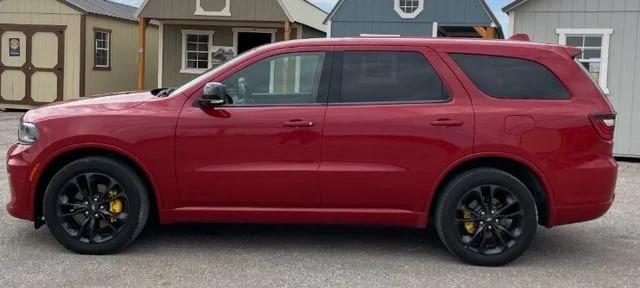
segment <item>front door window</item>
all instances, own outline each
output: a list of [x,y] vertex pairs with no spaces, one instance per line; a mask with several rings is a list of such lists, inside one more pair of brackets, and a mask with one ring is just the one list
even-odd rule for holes
[[248,105],[283,104],[287,105],[294,104],[310,104],[319,102],[318,95],[318,88],[325,54],[321,52],[312,52],[308,53],[294,53],[276,56],[262,60],[240,71],[223,82],[232,101],[232,105]]

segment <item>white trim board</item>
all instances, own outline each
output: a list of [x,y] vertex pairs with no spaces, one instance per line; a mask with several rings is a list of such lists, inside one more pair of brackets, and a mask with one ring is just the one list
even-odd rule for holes
[[614,30],[607,28],[599,29],[595,29],[587,28],[589,29],[575,28],[560,28],[555,30],[559,37],[559,45],[566,45],[566,40],[567,36],[578,35],[593,35],[602,36],[602,49],[601,51],[602,55],[601,60],[600,75],[599,84],[606,95],[610,94],[608,87],[608,72],[610,48],[610,40]]
[[218,11],[206,11],[201,5],[201,0],[196,0],[196,9],[194,13],[194,15],[201,16],[224,16],[226,17],[231,16],[230,6],[230,0],[226,0],[225,6],[222,10]]
[[159,22],[159,34],[158,41],[159,39],[158,50],[158,77],[157,82],[158,80],[158,87],[156,88],[163,88],[163,59],[164,61],[163,53],[164,49],[163,45],[164,35],[164,24],[161,22]]

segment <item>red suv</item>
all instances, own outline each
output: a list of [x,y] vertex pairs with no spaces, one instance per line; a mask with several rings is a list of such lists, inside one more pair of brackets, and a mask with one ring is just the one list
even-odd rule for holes
[[583,67],[574,61],[579,49],[517,41],[364,38],[290,41],[258,48],[206,73],[178,89],[160,89],[147,93],[94,98],[45,107],[26,113],[19,127],[19,143],[10,148],[7,158],[12,194],[8,209],[13,216],[46,225],[61,244],[77,253],[102,254],[119,251],[136,238],[152,215],[162,223],[207,222],[313,223],[383,225],[423,228],[433,222],[442,241],[453,254],[470,263],[480,265],[503,265],[517,258],[528,248],[539,224],[548,227],[590,220],[602,216],[612,205],[618,167],[612,155],[615,114],[613,108]]

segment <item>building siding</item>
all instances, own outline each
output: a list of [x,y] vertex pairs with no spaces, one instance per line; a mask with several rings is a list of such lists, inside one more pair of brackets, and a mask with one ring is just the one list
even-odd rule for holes
[[357,36],[363,33],[370,34],[394,34],[406,36],[431,36],[433,22],[437,22],[442,26],[489,26],[493,22],[480,2],[475,0],[425,0],[424,11],[414,19],[403,19],[394,11],[394,0],[345,0],[331,19],[331,37]]
[[513,28],[515,33],[527,33],[533,41],[558,44],[559,38],[556,32],[556,28],[581,28],[614,29],[610,42],[608,82],[610,93],[609,97],[618,113],[616,128],[615,153],[622,155],[640,157],[640,80],[640,24],[640,1],[602,0],[531,0],[515,8]]
[[[261,26],[249,25],[230,26],[218,25],[200,25],[181,25],[165,24],[163,30],[163,58],[162,84],[166,87],[173,87],[182,85],[196,78],[198,75],[194,74],[182,73],[180,71],[182,67],[182,30],[194,30],[215,31],[213,39],[215,46],[233,46],[233,36],[234,38],[233,28],[260,28],[277,29],[276,36],[276,42],[283,41],[284,37],[284,30],[279,23],[266,24]],[[291,34],[292,39],[296,37],[297,32],[294,28]]]
[[[277,0],[234,0],[230,1],[231,16],[218,16],[220,17],[194,15],[196,8],[196,0],[153,0],[148,2],[144,9],[141,12],[140,17],[152,18],[165,20],[170,19],[189,19],[212,20],[235,21],[278,21],[282,22],[288,19]],[[203,3],[203,7],[217,7],[224,6],[224,0],[206,0],[212,2],[218,1],[222,3]]]
[[[95,16],[87,16],[86,43],[86,62],[85,66],[86,74],[86,96],[121,91],[131,91],[136,89],[138,28],[136,22],[120,21],[105,17]],[[157,88],[158,50],[158,27],[150,25],[147,31],[147,48],[145,62],[145,89]],[[111,70],[107,71],[101,70],[94,70],[94,28],[108,29],[111,30]]]
[[302,32],[302,36],[301,39],[320,38],[324,38],[326,37],[326,33],[307,26],[301,25],[300,28]]
[[64,87],[63,94],[65,100],[78,98],[81,94],[80,93],[80,50],[81,45],[80,40],[81,20],[82,14],[78,11],[71,8],[55,0],[2,0],[0,3],[0,24],[37,25],[61,25],[66,26],[65,34],[64,72]]

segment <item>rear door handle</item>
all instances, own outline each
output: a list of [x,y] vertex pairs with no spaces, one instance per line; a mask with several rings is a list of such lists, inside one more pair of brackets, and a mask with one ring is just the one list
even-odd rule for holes
[[464,122],[459,120],[445,119],[438,119],[438,120],[431,122],[431,126],[440,127],[456,127],[463,126],[464,124]]
[[295,119],[297,120],[291,120],[283,123],[284,126],[286,127],[299,128],[303,128],[312,127],[316,124],[312,121],[310,121]]

